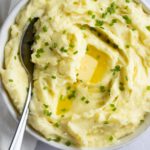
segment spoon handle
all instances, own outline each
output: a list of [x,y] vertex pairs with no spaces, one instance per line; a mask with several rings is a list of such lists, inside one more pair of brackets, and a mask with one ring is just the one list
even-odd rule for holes
[[29,106],[31,97],[32,87],[32,83],[29,83],[29,88],[25,104],[21,117],[20,122],[19,120],[18,126],[16,130],[15,134],[12,140],[11,144],[9,148],[9,150],[21,150],[21,147],[23,139],[24,134],[26,127],[28,117],[29,111]]

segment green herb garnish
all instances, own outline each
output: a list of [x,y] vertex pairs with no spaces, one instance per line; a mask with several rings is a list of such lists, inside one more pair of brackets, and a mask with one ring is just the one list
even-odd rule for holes
[[68,95],[68,99],[71,99],[76,97],[77,92],[78,91],[75,90],[71,91],[72,92]]
[[150,30],[150,26],[146,26],[146,28],[149,32]]
[[120,66],[118,64],[117,67],[116,65],[114,69],[111,69],[111,70],[113,74],[114,75],[121,70]]
[[147,90],[150,90],[150,86],[147,86]]
[[45,26],[41,29],[43,29],[43,32],[47,32],[48,30],[46,26]]
[[130,0],[125,0],[125,2],[130,3],[132,1]]
[[51,76],[52,79],[56,79],[56,76],[52,75],[54,76]]
[[113,139],[113,136],[110,136],[109,139],[109,141],[113,141],[114,137]]
[[130,45],[127,45],[124,47],[129,48],[130,48]]
[[123,19],[127,22],[125,23],[130,24],[132,23],[132,20],[126,15],[124,17],[123,15]]
[[109,122],[108,121],[104,121],[104,124],[109,124]]
[[91,102],[88,100],[86,100],[85,103],[88,104]]
[[53,140],[56,142],[60,142],[61,141],[61,137],[57,136],[59,137],[57,137]]
[[92,15],[93,13],[90,9],[88,12],[88,15]]
[[104,22],[100,20],[96,20],[95,26],[102,27],[104,23]]
[[59,128],[60,124],[58,122],[53,125],[58,128]]
[[42,105],[46,108],[50,107],[46,104],[44,104]]
[[9,82],[13,82],[13,80],[11,79],[9,79]]
[[123,91],[125,90],[124,85],[121,81],[119,87],[119,88],[122,92]]
[[113,26],[116,22],[117,24],[117,19],[113,19],[110,24],[110,26]]
[[84,96],[80,98],[82,99],[81,100],[83,101],[87,98]]
[[105,86],[100,86],[100,92],[105,92],[106,91]]
[[112,110],[112,111],[116,111],[117,108],[116,107],[114,104],[110,104],[110,106]]
[[105,18],[109,13],[110,15],[115,13],[116,12],[116,8],[117,8],[116,4],[114,2],[110,4],[110,5],[102,15],[103,18]]
[[41,54],[45,51],[41,48],[39,49],[38,49],[35,56],[38,58],[42,55],[39,54]]
[[44,70],[47,70],[49,65],[49,63],[47,63],[44,68]]
[[38,36],[37,34],[35,37],[35,40],[39,40],[40,38],[39,34]]
[[46,90],[49,88],[45,86],[44,85],[43,89]]
[[65,52],[66,54],[67,50],[67,48],[66,50],[63,46],[60,50],[61,52]]
[[47,42],[44,43],[46,47],[47,46],[50,44]]
[[65,144],[66,146],[70,146],[72,143],[69,141],[68,140]]
[[78,52],[79,51],[76,51],[72,54],[76,55]]
[[128,81],[128,77],[127,76],[125,77],[126,81]]
[[46,109],[48,108],[44,109],[43,113],[45,113],[43,114],[49,117],[52,115],[52,114],[53,113],[48,110]]

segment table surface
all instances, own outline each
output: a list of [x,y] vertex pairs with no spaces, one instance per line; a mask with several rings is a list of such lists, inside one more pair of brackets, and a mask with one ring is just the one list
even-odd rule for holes
[[[131,143],[127,145],[123,148],[119,149],[120,150],[150,150],[150,129],[147,130],[147,131],[137,138]],[[51,147],[41,142],[38,142],[37,147],[36,145],[36,150],[58,150],[58,149]],[[147,2],[150,4],[150,0],[144,0]]]

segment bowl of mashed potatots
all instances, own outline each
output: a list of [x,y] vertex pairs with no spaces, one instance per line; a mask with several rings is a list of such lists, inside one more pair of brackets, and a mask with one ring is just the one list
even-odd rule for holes
[[150,125],[150,15],[144,10],[141,2],[136,2],[132,0],[35,0],[22,0],[15,7],[6,20],[1,30],[0,36],[1,84],[1,95],[12,115],[17,121],[17,116],[22,110],[27,92],[28,82],[27,74],[22,66],[19,57],[19,51],[20,41],[26,26],[33,18],[39,18],[35,25],[35,35],[31,50],[33,51],[31,60],[34,64],[34,72],[32,100],[30,106],[30,112],[27,131],[38,139],[52,146],[66,150],[76,149],[105,150],[113,150],[125,145],[146,130]]

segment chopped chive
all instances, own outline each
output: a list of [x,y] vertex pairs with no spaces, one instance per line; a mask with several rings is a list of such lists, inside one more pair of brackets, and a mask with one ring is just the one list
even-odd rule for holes
[[68,140],[65,144],[66,146],[70,146],[72,143],[69,141]]
[[51,76],[52,79],[56,79],[56,76]]
[[116,22],[117,24],[117,19],[113,19],[110,24],[110,26],[113,26]]
[[76,51],[72,54],[76,55],[78,52],[79,51]]
[[114,3],[115,2],[111,3],[109,7],[107,7],[106,11],[102,14],[102,18],[105,18],[109,13],[110,15],[115,13],[116,12],[116,8],[117,8],[116,4]]
[[147,86],[147,90],[150,90],[150,86]]
[[121,69],[119,65],[117,65],[117,67],[116,65],[114,69],[111,69],[111,70],[114,76],[117,72],[121,71]]
[[72,44],[69,45],[70,48],[74,48],[74,45]]
[[60,142],[61,141],[61,137],[57,136],[59,137],[57,137],[53,140],[56,142]]
[[70,95],[68,95],[68,99],[70,99],[75,98],[77,93],[76,90],[72,90],[74,91],[71,91]]
[[69,86],[68,85],[67,90],[70,90],[72,88]]
[[88,15],[92,15],[93,13],[90,9],[88,12]]
[[94,15],[90,16],[93,18],[91,19],[95,19],[96,16]]
[[57,48],[57,46],[58,46],[56,42],[53,43],[53,48]]
[[108,121],[104,121],[104,124],[109,124],[109,122]]
[[46,90],[49,88],[45,86],[44,85],[43,89]]
[[149,32],[150,30],[150,26],[146,26],[146,28]]
[[113,139],[113,136],[110,136],[109,139],[109,141],[113,141],[114,137]]
[[116,111],[117,108],[116,107],[114,104],[110,104],[110,106],[112,110],[112,111]]
[[100,86],[100,92],[105,92],[106,91],[105,86]]
[[83,101],[87,98],[84,96],[80,98],[82,99],[81,100]]
[[46,47],[47,46],[50,44],[47,42],[44,43]]
[[60,124],[58,122],[53,125],[58,128],[59,128]]
[[47,32],[48,30],[46,26],[45,26],[42,28],[44,32]]
[[130,45],[127,45],[124,47],[129,48],[130,48]]
[[86,26],[81,26],[80,29],[82,30],[86,30]]
[[50,107],[46,104],[44,104],[42,105],[46,108]]
[[11,79],[9,79],[9,82],[13,82],[13,80]]
[[47,63],[44,68],[44,70],[47,70],[49,66],[49,63]]
[[127,76],[125,77],[126,81],[128,81],[128,77]]
[[130,3],[132,1],[130,0],[125,0],[125,2]]
[[60,50],[62,52],[67,52],[67,48],[66,50],[63,46]]
[[100,20],[96,20],[95,26],[102,27],[104,23],[104,22]]
[[123,15],[123,19],[127,22],[125,23],[130,24],[132,23],[132,20],[126,15],[124,17]]
[[64,29],[62,33],[65,34],[66,34],[67,31],[65,30]]
[[38,36],[37,34],[35,37],[35,40],[39,40],[40,38],[39,34]]
[[52,112],[48,112],[50,111],[46,109],[48,108],[44,109],[44,112],[43,110],[44,115],[48,116],[49,118],[52,114]]
[[89,100],[86,100],[85,103],[88,104],[90,103]]
[[125,90],[124,85],[121,81],[119,87],[119,88],[122,92],[123,91]]

